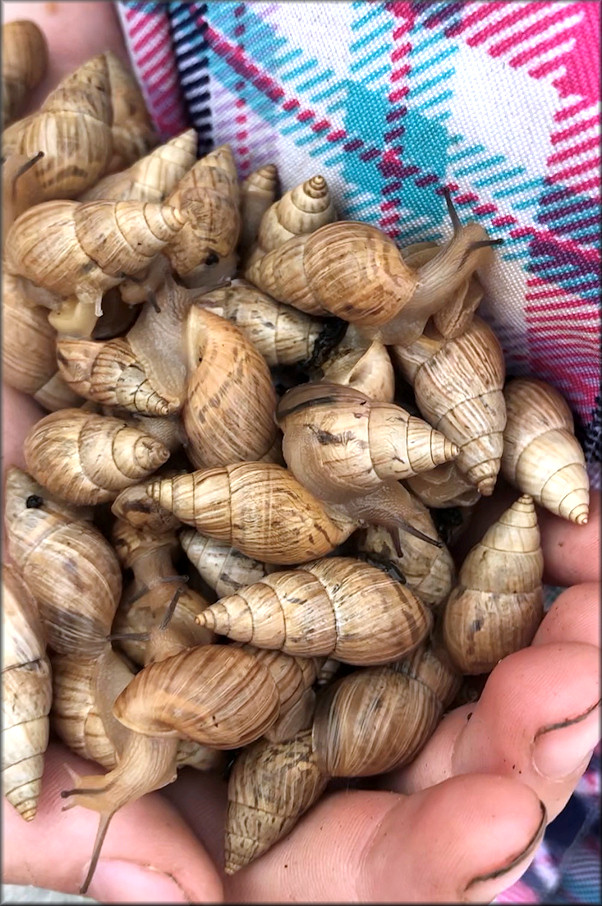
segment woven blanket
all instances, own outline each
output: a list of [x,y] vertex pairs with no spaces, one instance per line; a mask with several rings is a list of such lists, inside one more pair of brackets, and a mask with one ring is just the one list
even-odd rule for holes
[[[600,488],[600,173],[599,64],[600,4],[579,2],[323,2],[120,3],[118,7],[131,58],[158,131],[165,139],[194,124],[201,154],[226,141],[232,146],[241,178],[265,163],[276,162],[284,191],[317,172],[326,177],[340,217],[366,221],[381,228],[400,245],[422,240],[444,241],[453,233],[441,187],[448,186],[462,220],[475,219],[504,241],[485,280],[486,294],[479,311],[494,329],[504,348],[508,375],[534,374],[559,388],[575,412],[577,435],[585,448],[593,487]],[[499,902],[598,902],[599,898],[599,749],[568,809],[551,824],[533,865],[519,883],[498,898]]]

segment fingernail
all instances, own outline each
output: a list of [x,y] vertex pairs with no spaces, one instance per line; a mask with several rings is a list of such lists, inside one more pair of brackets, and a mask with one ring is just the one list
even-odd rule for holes
[[[538,827],[524,849],[517,855],[512,857],[502,866],[488,873],[477,876],[471,880],[464,890],[471,902],[490,902],[500,891],[519,878],[525,869],[524,862],[533,855],[542,839],[547,822],[547,812],[544,804],[540,801],[541,818]],[[496,884],[497,879],[502,879],[502,885]],[[514,871],[516,878],[511,877]]]
[[87,895],[102,902],[127,903],[185,903],[189,902],[182,889],[172,877],[150,866],[144,866],[125,860],[101,860],[98,863],[91,883]]
[[560,780],[574,773],[584,765],[600,738],[600,726],[598,708],[600,704],[600,699],[580,715],[540,729],[535,737],[533,751],[533,763],[536,770],[547,779]]

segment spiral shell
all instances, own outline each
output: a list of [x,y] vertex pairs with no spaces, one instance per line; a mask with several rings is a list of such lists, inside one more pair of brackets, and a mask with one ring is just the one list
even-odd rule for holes
[[163,202],[180,180],[196,161],[197,135],[195,129],[189,129],[157,147],[149,154],[142,158],[136,160],[125,170],[107,175],[78,197],[78,201],[109,200],[115,201],[130,200],[157,203]]
[[171,242],[166,252],[172,268],[187,286],[215,286],[220,278],[232,276],[235,268],[235,252],[240,230],[240,196],[238,178],[233,155],[229,145],[222,145],[196,162],[182,178],[167,199],[168,203],[181,209],[186,221],[184,228]]
[[27,466],[33,477],[52,492],[76,504],[95,504],[113,500],[121,489],[135,484],[152,473],[169,458],[169,452],[160,442],[117,419],[75,409],[64,409],[46,416],[32,426],[24,441],[24,452]]
[[392,403],[395,395],[395,374],[392,362],[386,346],[376,337],[368,341],[363,338],[356,325],[349,325],[344,338],[326,358],[321,364],[316,376],[325,382],[340,384],[357,390],[376,402]]
[[82,203],[71,201],[50,201],[25,211],[12,225],[6,237],[5,246],[6,264],[11,273],[20,275],[62,296],[75,296],[82,302],[92,304],[97,317],[102,313],[101,302],[103,293],[122,282],[125,277],[147,268],[154,258],[184,225],[179,212],[170,206],[130,201],[98,201]]
[[239,247],[242,253],[246,254],[251,248],[257,237],[262,216],[275,201],[279,190],[279,182],[277,165],[270,163],[250,173],[242,182],[240,188],[241,226],[239,240]]
[[34,819],[41,790],[44,757],[49,737],[49,714],[52,695],[50,662],[45,652],[46,645],[36,602],[22,578],[12,565],[3,565],[2,665],[2,786],[4,794],[26,821]]
[[218,289],[195,298],[195,303],[233,322],[253,344],[270,367],[296,364],[312,358],[316,345],[320,343],[328,325],[291,307],[275,301],[243,279],[236,279],[226,288]]
[[216,748],[233,748],[245,745],[261,736],[279,716],[279,696],[271,672],[253,656],[233,646],[209,645],[191,648],[171,657],[144,667],[118,697],[112,712],[126,727],[148,736],[188,738]]
[[240,461],[258,461],[270,450],[276,438],[277,428],[274,419],[276,397],[268,365],[252,343],[235,325],[213,313],[194,306],[190,311],[186,325],[186,338],[188,349],[189,379],[182,414],[182,421],[188,440],[187,454],[194,467],[203,468],[225,465]]
[[257,239],[257,243],[262,252],[265,253],[278,247],[294,236],[310,234],[321,227],[336,220],[336,212],[326,180],[322,175],[315,175],[287,192],[266,211],[261,220]]
[[311,731],[307,730],[284,742],[273,742],[261,739],[242,751],[237,757],[228,782],[228,804],[225,833],[225,871],[229,876],[259,857],[290,832],[300,817],[319,799],[330,778],[319,769],[312,745]]
[[278,649],[294,656],[331,655],[342,662],[359,665],[383,664],[396,660],[415,648],[428,633],[431,623],[430,612],[410,591],[380,570],[351,558],[333,557],[319,560],[297,569],[272,573],[261,581],[219,601],[204,610],[196,619],[200,624],[236,640],[264,648]]
[[529,645],[543,617],[543,558],[535,508],[531,496],[523,495],[489,528],[481,540],[468,553],[459,572],[458,583],[449,596],[443,616],[443,635],[446,648],[459,669],[465,674],[477,674],[489,672],[501,658]]
[[518,378],[507,383],[504,392],[508,417],[504,433],[504,447],[501,466],[503,475],[523,493],[531,495],[536,502],[553,513],[580,525],[587,524],[589,513],[589,481],[583,451],[574,434],[574,423],[570,408],[560,393],[546,382],[532,378]]
[[331,552],[351,534],[358,524],[355,520],[329,510],[303,487],[287,470],[275,464],[263,462],[259,463],[240,463],[219,468],[202,470],[168,479],[158,479],[145,485],[146,493],[161,507],[173,513],[180,521],[192,526],[202,533],[233,546],[251,558],[266,562],[287,564],[302,563]]
[[113,153],[106,169],[106,173],[112,173],[129,165],[147,153],[158,142],[158,137],[153,128],[142,92],[135,77],[130,68],[125,66],[113,51],[105,51],[105,56],[109,78],[112,115],[112,123],[111,128]]
[[405,378],[413,385],[417,404],[424,418],[461,448],[455,463],[484,496],[493,492],[499,470],[503,447],[503,433],[506,422],[506,409],[502,391],[505,374],[505,366],[502,348],[493,330],[475,314],[468,329],[462,336],[447,340],[432,330],[427,330],[418,340],[406,347],[392,346],[393,359]]
[[24,19],[2,24],[2,129],[19,116],[23,110],[29,94],[41,81],[46,71],[48,62],[48,47],[44,35],[35,22]]
[[259,581],[266,575],[278,567],[249,558],[228,544],[208,537],[193,529],[189,528],[180,530],[179,537],[180,543],[188,558],[208,585],[215,590],[219,598],[234,593],[243,587]]
[[459,469],[455,461],[438,465],[433,469],[408,478],[405,483],[411,490],[427,507],[440,508],[459,506],[466,507],[474,505],[481,497],[479,490],[467,478]]
[[49,647],[59,653],[93,657],[105,646],[121,593],[121,571],[114,550],[101,533],[86,518],[86,511],[59,500],[20,469],[13,467],[7,470],[5,489],[5,517],[10,555],[21,571],[26,582],[38,603]]
[[458,454],[458,448],[423,420],[412,416],[404,409],[395,405],[370,400],[366,395],[352,388],[322,381],[300,385],[288,391],[279,402],[275,415],[284,433],[283,453],[289,469],[312,493],[324,500],[341,503],[354,496],[368,494],[386,481],[403,479],[452,459]]

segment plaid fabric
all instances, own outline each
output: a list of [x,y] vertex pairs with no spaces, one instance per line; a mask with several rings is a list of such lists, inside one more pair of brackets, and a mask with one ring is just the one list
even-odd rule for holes
[[[452,233],[440,187],[449,186],[462,219],[477,218],[492,235],[505,238],[486,281],[487,295],[480,308],[504,346],[509,375],[535,374],[559,388],[575,412],[577,433],[585,448],[593,487],[600,488],[600,293],[599,4],[583,2],[375,2],[120,3],[118,7],[131,56],[158,130],[166,138],[193,124],[198,131],[200,155],[223,142],[232,145],[241,178],[265,163],[276,162],[285,191],[318,171],[328,179],[340,216],[378,225],[401,245],[425,239],[444,240]],[[599,753],[580,785],[567,810],[552,823],[531,869],[498,902],[599,902],[599,834],[590,804],[599,784]],[[570,839],[556,833],[564,820],[581,829]],[[559,590],[548,589],[548,603]]]

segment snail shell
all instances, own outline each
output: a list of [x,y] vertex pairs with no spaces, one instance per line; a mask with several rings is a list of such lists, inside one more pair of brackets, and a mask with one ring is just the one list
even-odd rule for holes
[[325,382],[340,384],[357,390],[376,402],[392,403],[395,395],[395,372],[386,346],[377,338],[365,341],[356,325],[349,325],[344,338],[323,362],[319,370],[319,378]]
[[27,466],[33,477],[52,492],[76,504],[96,504],[114,499],[122,488],[132,485],[147,477],[168,459],[170,453],[160,442],[117,419],[76,409],[65,409],[47,415],[32,426],[24,441],[24,452]]
[[50,662],[45,652],[46,645],[36,602],[22,578],[12,565],[3,565],[2,667],[2,786],[4,795],[26,821],[31,821],[36,815],[38,798],[41,791],[44,755],[47,747],[49,734],[49,715],[52,693]]
[[240,188],[241,224],[239,246],[241,253],[246,254],[251,248],[257,237],[262,216],[275,201],[279,190],[279,183],[278,170],[276,164],[270,163],[250,173],[242,182]]
[[575,437],[572,413],[564,398],[555,388],[543,381],[532,378],[519,378],[508,382],[504,390],[508,418],[504,434],[504,448],[502,458],[502,474],[522,492],[531,495],[537,503],[554,513],[579,525],[587,524],[589,512],[589,482],[583,450]]
[[167,203],[180,208],[186,220],[184,228],[168,246],[166,253],[172,268],[187,286],[215,286],[221,277],[233,276],[236,262],[235,254],[240,228],[240,193],[235,161],[229,145],[222,145],[196,162],[181,179],[167,199]]
[[233,646],[207,645],[187,649],[176,655],[144,667],[118,697],[112,712],[125,726],[139,733],[162,738],[188,738],[219,749],[243,746],[260,737],[277,719],[279,711],[279,695],[271,672],[253,656]]
[[310,234],[321,227],[336,220],[336,212],[326,180],[322,175],[315,175],[288,191],[265,212],[261,220],[258,234],[257,243],[263,254],[278,247],[294,236]]
[[114,52],[106,51],[104,55],[106,60],[110,86],[110,96],[112,112],[112,123],[111,128],[113,153],[105,172],[112,173],[126,167],[147,153],[158,142],[158,137],[153,128],[143,95],[130,68],[125,66]]
[[182,522],[213,538],[226,542],[251,558],[266,562],[288,564],[305,562],[331,552],[351,534],[358,524],[355,520],[329,510],[297,481],[291,473],[276,464],[262,463],[239,463],[219,468],[202,470],[168,479],[158,479],[144,485],[146,492],[157,504],[171,512]]
[[229,876],[259,857],[290,832],[300,818],[319,798],[326,787],[329,777],[320,770],[312,747],[311,730],[307,730],[284,742],[271,742],[263,738],[243,750],[236,759],[228,783],[228,803],[225,834],[225,871]]
[[26,582],[38,603],[49,647],[60,653],[94,657],[105,646],[121,593],[121,570],[114,550],[101,533],[85,518],[86,511],[59,500],[20,469],[13,467],[7,470],[5,487],[6,525],[10,555],[21,571]]
[[78,198],[79,202],[97,200],[132,200],[157,203],[163,202],[180,180],[196,161],[197,135],[195,129],[189,129],[157,147],[149,154],[135,161],[125,170],[105,176]]
[[274,419],[276,396],[267,362],[237,326],[213,313],[194,306],[190,311],[186,326],[186,338],[188,350],[189,379],[182,414],[182,421],[188,440],[187,455],[194,467],[198,469],[225,465],[241,461],[258,461],[268,452],[276,440],[277,428]]
[[275,301],[246,281],[237,278],[228,286],[197,297],[195,303],[233,322],[252,343],[270,367],[296,364],[311,358],[327,326],[323,321],[309,316],[291,307]]
[[208,537],[190,528],[180,530],[179,537],[180,543],[188,558],[202,577],[216,592],[219,598],[234,593],[240,588],[257,582],[277,567],[250,558],[228,544]]
[[30,160],[42,150],[44,156],[31,172],[38,187],[38,203],[52,199],[73,198],[95,183],[105,171],[113,152],[113,142],[111,130],[112,112],[108,66],[105,54],[99,54],[84,63],[64,78],[48,96],[39,111],[9,127],[3,134],[3,152],[7,157],[14,153]]
[[412,761],[433,733],[447,705],[460,687],[460,678],[446,658],[430,646],[421,646],[414,655],[397,664],[355,671],[327,686],[318,695],[313,725],[312,740],[318,767],[330,777],[361,777],[384,773]]
[[48,311],[41,306],[28,304],[24,280],[4,272],[2,276],[3,283],[2,302],[3,321],[2,342],[2,375],[4,383],[30,395],[46,409],[54,410],[77,405],[79,396],[67,386],[57,371],[56,342],[56,330],[48,323]]
[[272,573],[261,581],[215,603],[198,615],[197,620],[201,625],[241,642],[249,642],[257,647],[277,649],[296,656],[331,655],[345,663],[360,665],[384,664],[397,659],[415,648],[428,634],[431,624],[430,612],[409,590],[382,571],[352,558],[333,557],[322,559],[293,570]]
[[443,616],[443,637],[447,650],[463,674],[477,674],[489,672],[502,657],[529,645],[543,617],[543,558],[535,508],[531,497],[523,495],[489,528],[481,540],[468,553],[459,572],[458,583],[449,596]]
[[41,81],[47,70],[48,58],[48,47],[44,35],[35,22],[24,19],[2,24],[2,130],[19,115],[23,109],[30,93]]
[[81,302],[93,304],[96,316],[102,315],[101,301],[103,293],[122,282],[125,277],[143,270],[184,225],[180,212],[167,205],[124,201],[98,201],[83,203],[59,200],[38,205],[24,212],[12,225],[6,237],[5,247],[6,263],[10,273],[18,274],[62,296],[76,296]]
[[502,391],[505,374],[505,366],[502,348],[493,330],[475,314],[468,329],[462,336],[447,340],[429,329],[411,345],[404,347],[397,345],[392,347],[393,358],[403,376],[413,385],[417,404],[424,418],[461,448],[455,464],[476,486],[481,494],[488,496],[493,492],[499,470],[503,447],[503,433],[506,421],[506,409]]
[[368,494],[386,481],[402,479],[452,459],[458,454],[458,448],[423,420],[410,415],[406,410],[395,405],[371,400],[364,394],[352,388],[322,381],[300,385],[288,391],[277,405],[276,417],[284,433],[283,453],[289,469],[313,494],[327,501],[342,503],[354,496]]
[[459,469],[455,461],[438,465],[433,469],[419,474],[406,479],[406,484],[411,490],[427,507],[438,508],[459,506],[466,507],[474,505],[481,497],[479,490],[466,477]]

